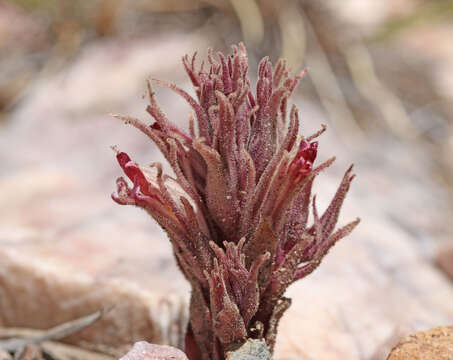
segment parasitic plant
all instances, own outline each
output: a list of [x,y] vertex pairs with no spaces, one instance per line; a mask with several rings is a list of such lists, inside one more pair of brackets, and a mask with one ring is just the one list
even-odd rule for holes
[[[252,90],[247,74],[248,66],[245,48],[241,43],[230,56],[208,54],[207,63],[195,66],[195,57],[184,56],[182,62],[195,90],[196,98],[171,83],[153,79],[148,82],[149,100],[147,111],[155,121],[150,125],[131,117],[115,116],[139,129],[155,143],[172,167],[175,177],[163,174],[160,163],[155,163],[149,168],[138,166],[125,152],[117,152],[117,160],[131,184],[123,178],[117,179],[117,193],[112,197],[118,204],[139,206],[148,212],[168,234],[178,266],[191,285],[190,316],[185,339],[185,351],[190,360],[224,359],[226,352],[252,338],[264,340],[272,352],[274,345],[279,321],[291,302],[283,295],[289,285],[311,273],[334,244],[353,230],[359,219],[335,231],[341,206],[353,179],[352,166],[347,170],[328,208],[320,216],[311,193],[314,178],[332,163],[334,158],[315,166],[318,143],[314,141],[326,128],[308,137],[299,136],[299,114],[294,104],[288,112],[288,100],[303,75],[291,77],[284,61],[279,61],[274,68],[267,57],[260,61],[256,91]],[[151,82],[170,88],[185,99],[191,107],[195,116],[190,116],[188,133],[169,121],[156,102]],[[311,210],[314,223],[307,223]]]

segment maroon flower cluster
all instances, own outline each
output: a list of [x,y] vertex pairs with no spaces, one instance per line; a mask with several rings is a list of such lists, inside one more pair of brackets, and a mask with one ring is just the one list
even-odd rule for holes
[[[325,129],[305,138],[299,134],[299,118],[297,108],[293,105],[288,113],[288,99],[303,75],[290,76],[284,61],[278,62],[274,69],[267,57],[260,61],[256,91],[252,91],[247,75],[247,55],[243,45],[238,45],[230,56],[208,54],[207,64],[196,67],[195,58],[183,57],[183,64],[195,89],[196,99],[175,85],[154,79],[150,80],[175,91],[189,103],[195,115],[189,119],[189,133],[185,132],[169,121],[157,103],[149,81],[149,105],[146,109],[155,121],[151,126],[135,118],[116,116],[137,128],[154,141],[172,167],[176,178],[164,174],[158,162],[145,169],[132,161],[126,153],[118,152],[116,158],[132,185],[122,178],[117,179],[117,193],[112,198],[121,205],[136,205],[146,210],[168,234],[178,265],[192,286],[189,321],[185,349],[189,359],[224,359],[226,351],[250,338],[263,338],[272,351],[279,320],[291,302],[283,293],[291,283],[306,276],[314,270],[328,251],[337,241],[351,232],[359,219],[334,232],[340,209],[354,175],[348,169],[331,203],[322,215],[318,215],[315,199],[311,200],[311,191],[314,178],[333,162],[333,158],[315,167],[318,143],[314,141]],[[310,210],[313,214],[313,224],[307,224]]]

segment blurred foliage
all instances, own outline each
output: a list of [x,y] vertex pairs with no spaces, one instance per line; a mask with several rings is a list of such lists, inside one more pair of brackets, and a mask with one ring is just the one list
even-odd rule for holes
[[59,1],[57,0],[14,0],[14,3],[25,10],[30,11],[35,10],[39,8],[49,8],[55,6],[55,4]]
[[400,18],[391,19],[385,23],[370,37],[369,41],[384,41],[388,40],[402,32],[418,26],[425,26],[431,23],[436,23],[446,21],[453,21],[453,0],[443,0],[441,1],[433,1],[427,2],[408,15]]

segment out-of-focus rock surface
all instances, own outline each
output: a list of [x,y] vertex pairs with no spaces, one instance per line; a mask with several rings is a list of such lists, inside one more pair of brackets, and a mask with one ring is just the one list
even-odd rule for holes
[[448,360],[453,358],[453,327],[438,327],[436,328],[422,332],[418,332],[403,339],[392,351],[387,360]]
[[[124,42],[106,41],[85,47],[70,68],[48,79],[40,80],[0,131],[0,325],[44,328],[89,312],[103,306],[116,305],[104,320],[71,340],[76,343],[87,342],[113,347],[143,339],[152,342],[165,342],[159,323],[167,321],[157,309],[160,303],[189,296],[189,287],[176,268],[169,244],[163,233],[145,213],[135,208],[117,206],[109,197],[121,172],[110,149],[111,144],[134,155],[134,159],[143,164],[161,160],[154,145],[140,133],[107,116],[108,112],[128,114],[145,118],[146,101],[142,99],[147,75],[174,81],[187,89],[188,83],[179,60],[182,54],[217,44],[191,34],[159,41],[155,38]],[[444,235],[448,205],[445,194],[430,179],[431,158],[419,148],[406,146],[390,138],[367,138],[359,144],[343,143],[332,129],[320,141],[320,159],[336,154],[339,162],[320,176],[315,188],[322,207],[333,194],[346,167],[354,161],[357,176],[345,205],[340,224],[361,216],[362,222],[352,235],[336,246],[316,272],[290,289],[293,305],[282,320],[276,350],[276,359],[367,359],[400,325],[415,330],[453,323],[453,287],[431,261],[437,238]],[[303,83],[293,100],[301,109],[304,133],[310,133],[328,121],[316,106],[304,100],[307,88]],[[158,99],[170,118],[181,124],[185,123],[189,110],[182,100],[165,89],[158,89]]]
[[[0,317],[0,326],[29,327],[46,329],[102,308],[111,309],[103,318],[81,332],[71,336],[65,340],[96,350],[117,355],[138,339],[147,338],[159,342],[163,340],[161,328],[151,310],[160,308],[159,302],[148,293],[137,291],[136,287],[121,280],[105,283],[73,267],[68,267],[62,262],[41,259],[37,261],[38,253],[20,256],[20,252],[2,252],[0,264],[1,268],[0,283],[1,294]],[[83,252],[79,252],[76,256],[83,256]],[[71,265],[77,265],[76,259]]]

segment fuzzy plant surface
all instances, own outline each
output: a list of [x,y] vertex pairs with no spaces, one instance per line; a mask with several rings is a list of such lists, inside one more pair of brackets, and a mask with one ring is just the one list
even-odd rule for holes
[[[115,116],[139,129],[155,143],[173,169],[174,177],[164,174],[160,163],[155,163],[148,167],[139,166],[124,152],[117,151],[117,160],[129,181],[122,177],[117,180],[117,192],[111,196],[119,204],[140,206],[165,230],[171,243],[178,266],[191,285],[190,316],[185,341],[185,352],[190,360],[223,360],[228,351],[243,344],[247,339],[262,339],[273,352],[278,323],[292,301],[283,295],[290,284],[310,274],[336,242],[350,233],[358,223],[358,219],[339,229],[335,229],[341,206],[353,179],[352,166],[347,170],[330,204],[322,214],[318,213],[315,197],[311,196],[313,181],[318,174],[332,164],[334,157],[316,166],[318,142],[314,141],[326,128],[306,137],[299,134],[300,121],[297,108],[293,105],[288,109],[289,98],[303,75],[291,76],[283,59],[273,66],[267,57],[260,61],[255,91],[247,77],[248,63],[245,47],[240,44],[227,56],[210,52],[206,61],[196,66],[196,55],[183,57],[182,62],[195,90],[195,97],[173,84],[154,79],[148,81],[149,103],[147,111],[155,121],[151,124],[126,116]],[[172,123],[158,105],[150,83],[170,88],[187,101],[193,111],[186,131]],[[314,220],[308,222],[310,211]]]

